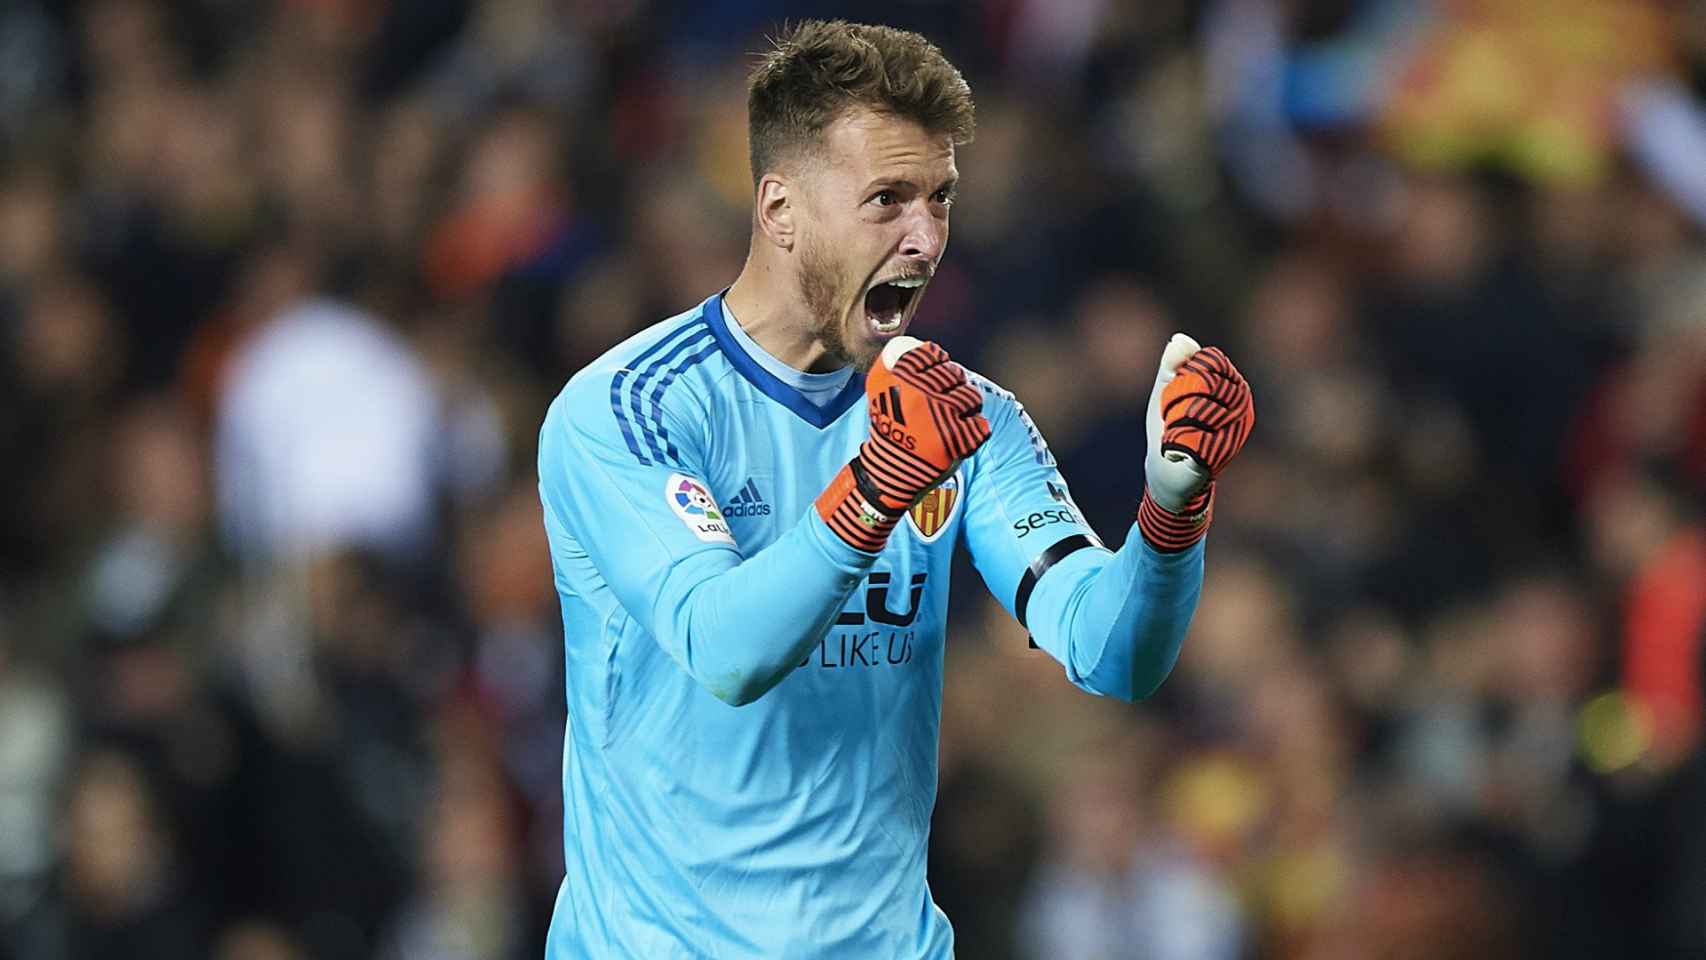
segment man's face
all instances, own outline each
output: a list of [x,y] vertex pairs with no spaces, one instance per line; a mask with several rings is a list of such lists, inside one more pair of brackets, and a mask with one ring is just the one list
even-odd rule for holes
[[819,154],[803,177],[797,213],[799,266],[797,278],[815,326],[813,332],[832,360],[867,370],[886,343],[906,330],[945,250],[949,229],[949,210],[957,179],[952,138],[932,134],[913,121],[854,107],[826,129]]

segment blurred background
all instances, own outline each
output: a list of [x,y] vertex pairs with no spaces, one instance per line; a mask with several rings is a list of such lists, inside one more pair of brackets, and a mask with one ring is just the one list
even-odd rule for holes
[[[1706,529],[1706,3],[1627,0],[895,0],[880,16],[931,36],[965,71],[979,100],[980,137],[963,151],[952,247],[915,327],[1025,400],[1098,530],[1120,537],[1141,482],[1142,410],[1160,347],[1175,328],[1226,347],[1255,386],[1260,427],[1222,485],[1204,596],[1178,669],[1154,700],[1135,707],[1081,695],[967,575],[955,590],[930,880],[968,959],[1706,957]],[[749,227],[742,71],[783,16],[878,15],[852,3],[640,0],[3,0],[0,30],[0,960],[118,958],[507,960],[538,957],[561,864],[562,633],[535,491],[534,438],[547,403],[570,373],[634,330],[695,304],[737,275]]]

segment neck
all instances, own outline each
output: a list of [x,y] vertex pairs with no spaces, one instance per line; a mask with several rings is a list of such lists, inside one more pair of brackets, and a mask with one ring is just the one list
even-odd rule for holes
[[728,308],[744,331],[764,350],[791,367],[809,373],[830,372],[844,365],[830,356],[814,331],[817,325],[802,297],[791,273],[778,265],[764,262],[757,256],[750,255],[741,273],[724,297]]

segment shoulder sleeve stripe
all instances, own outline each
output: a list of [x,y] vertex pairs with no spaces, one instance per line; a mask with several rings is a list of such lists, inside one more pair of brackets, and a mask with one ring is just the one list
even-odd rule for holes
[[[978,373],[967,370],[968,380],[976,385],[989,397],[1004,405],[1011,407],[1025,431],[1032,447],[1036,463],[1046,467],[1056,466],[1056,461],[1036,425],[1023,405],[1013,393]],[[989,411],[985,414],[991,418],[993,426],[994,411]]]
[[[666,460],[664,448],[658,441],[643,411],[644,393],[647,382],[683,353],[692,351],[710,338],[709,330],[701,324],[693,324],[688,328],[693,332],[675,339],[670,349],[653,359],[635,377],[630,385],[628,401],[633,420],[639,425],[640,432],[653,459],[660,462]],[[654,408],[650,419],[654,422],[661,422],[661,413],[656,405],[656,397],[661,397],[661,390],[654,398]]]
[[661,399],[666,389],[680,373],[698,363],[720,349],[714,339],[696,352],[684,358],[660,378],[649,398],[652,405],[652,423],[655,428],[656,439],[662,441],[666,450],[658,451],[654,442],[654,450],[667,457],[670,462],[681,465],[679,452],[669,437],[663,420]]
[[[610,399],[613,412],[630,451],[642,465],[650,465],[649,461],[640,446],[631,422],[624,409],[623,396],[623,386],[628,377],[638,371],[643,371],[654,355],[667,348],[683,336],[700,328],[700,324],[690,322],[661,338],[616,372],[611,382]],[[638,403],[634,407],[638,415]]]

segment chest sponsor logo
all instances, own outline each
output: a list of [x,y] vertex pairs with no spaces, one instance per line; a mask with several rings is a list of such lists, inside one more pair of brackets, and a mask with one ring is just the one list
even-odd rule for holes
[[908,521],[921,542],[930,543],[940,538],[952,519],[961,498],[962,486],[960,474],[956,473],[928,492],[907,512]]
[[[834,629],[823,637],[797,666],[801,668],[812,666],[824,669],[909,665],[914,659],[917,634],[914,625],[920,611],[928,577],[924,572],[912,574],[903,590],[888,571],[872,571],[864,592],[863,610],[844,610],[836,619]],[[904,602],[905,609],[898,612],[890,608],[891,601]]]
[[717,542],[731,544],[735,542],[725,517],[706,486],[698,480],[681,474],[673,473],[667,479],[664,493],[668,506],[698,539],[705,542]]

